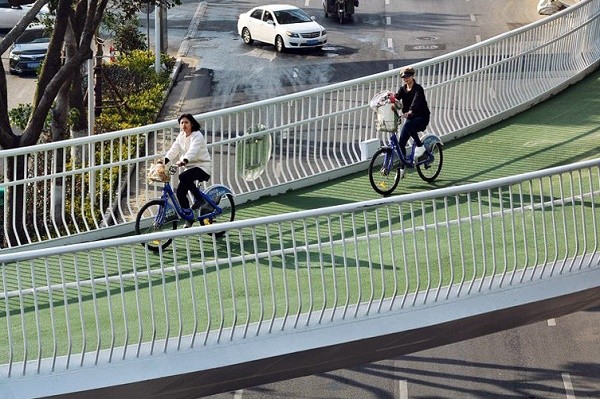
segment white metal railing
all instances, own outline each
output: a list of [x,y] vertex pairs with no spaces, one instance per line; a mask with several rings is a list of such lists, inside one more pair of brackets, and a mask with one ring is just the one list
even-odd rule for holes
[[[134,129],[17,149],[0,151],[2,186],[5,190],[5,203],[0,217],[8,247],[25,248],[24,244],[44,242],[72,237],[72,243],[84,239],[80,233],[94,232],[94,238],[113,236],[131,229],[130,219],[147,200],[157,196],[159,188],[146,182],[145,171],[151,162],[169,147],[179,128],[174,120]],[[309,179],[329,179],[331,173],[361,165],[360,142],[378,137],[374,127],[374,114],[368,107],[368,100],[378,91],[399,87],[397,70],[264,101],[198,115],[208,140],[215,165],[212,181],[229,185],[242,201],[310,183]],[[432,120],[428,130],[447,140],[470,133],[519,112],[582,77],[598,65],[600,58],[600,0],[587,0],[535,23],[447,55],[416,64],[417,80],[424,85],[432,111]]]
[[[0,255],[0,378],[7,379],[56,373],[79,367],[90,367],[197,348],[280,332],[291,332],[391,312],[482,294],[496,290],[600,268],[600,158],[497,180],[392,197],[359,203],[202,227]],[[145,250],[141,241],[174,236],[171,247],[156,254]],[[215,240],[209,232],[227,230],[224,239]]]

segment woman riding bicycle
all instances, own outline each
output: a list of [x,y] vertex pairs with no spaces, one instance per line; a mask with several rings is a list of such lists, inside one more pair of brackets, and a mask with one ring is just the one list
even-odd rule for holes
[[403,84],[395,95],[395,99],[402,102],[401,112],[405,118],[405,122],[402,127],[399,139],[399,145],[403,155],[406,155],[405,149],[409,138],[412,137],[416,146],[414,156],[415,161],[425,153],[425,149],[419,137],[418,132],[424,131],[429,123],[430,118],[430,114],[423,87],[415,81],[414,77],[415,71],[412,67],[407,67],[402,70],[400,75],[403,80]]
[[[175,141],[165,155],[164,160],[166,166],[172,159],[178,167],[182,167],[186,170],[179,174],[179,184],[176,191],[177,198],[181,207],[186,208],[190,207],[187,195],[190,191],[195,199],[192,209],[197,209],[208,205],[201,195],[199,189],[196,184],[196,180],[201,182],[209,180],[212,167],[212,162],[204,135],[201,133],[199,124],[191,114],[183,114],[178,119],[180,127],[180,132]],[[158,163],[163,163],[163,160],[159,160]],[[203,208],[203,211],[210,211]]]

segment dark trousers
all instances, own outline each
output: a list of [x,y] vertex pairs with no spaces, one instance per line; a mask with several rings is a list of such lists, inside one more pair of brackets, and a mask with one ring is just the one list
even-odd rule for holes
[[423,145],[419,137],[418,133],[425,130],[429,122],[429,117],[414,117],[412,118],[405,119],[405,122],[402,127],[399,139],[399,143],[400,149],[406,157],[406,146],[408,141],[411,136],[417,146]]
[[202,182],[209,180],[210,176],[204,170],[199,167],[193,167],[182,172],[179,176],[179,184],[176,191],[176,195],[180,205],[183,208],[189,208],[190,206],[187,195],[190,191],[195,199],[196,200],[201,200],[202,198],[200,191],[196,185],[196,181]]

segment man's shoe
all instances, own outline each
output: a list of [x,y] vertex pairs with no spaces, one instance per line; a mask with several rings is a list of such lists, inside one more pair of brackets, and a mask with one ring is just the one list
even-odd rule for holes
[[403,168],[401,168],[399,174],[400,172],[400,179],[403,179],[405,176],[405,169]]
[[186,219],[185,223],[184,228],[188,228],[192,227],[193,223],[193,221],[187,221]]
[[421,157],[426,151],[425,147],[422,145],[420,146],[415,147],[414,158],[415,160]]

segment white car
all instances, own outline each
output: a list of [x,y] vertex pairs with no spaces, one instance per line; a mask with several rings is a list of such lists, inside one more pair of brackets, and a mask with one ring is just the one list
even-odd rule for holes
[[245,44],[252,44],[254,40],[265,43],[273,44],[279,53],[292,48],[321,48],[327,41],[327,33],[325,28],[316,22],[300,8],[291,5],[273,4],[256,7],[245,13],[240,14],[238,20],[238,32]]
[[[0,0],[0,29],[9,30],[16,26],[30,9],[32,5],[12,6],[8,0]],[[49,11],[47,6],[43,6],[38,15],[47,14]]]

